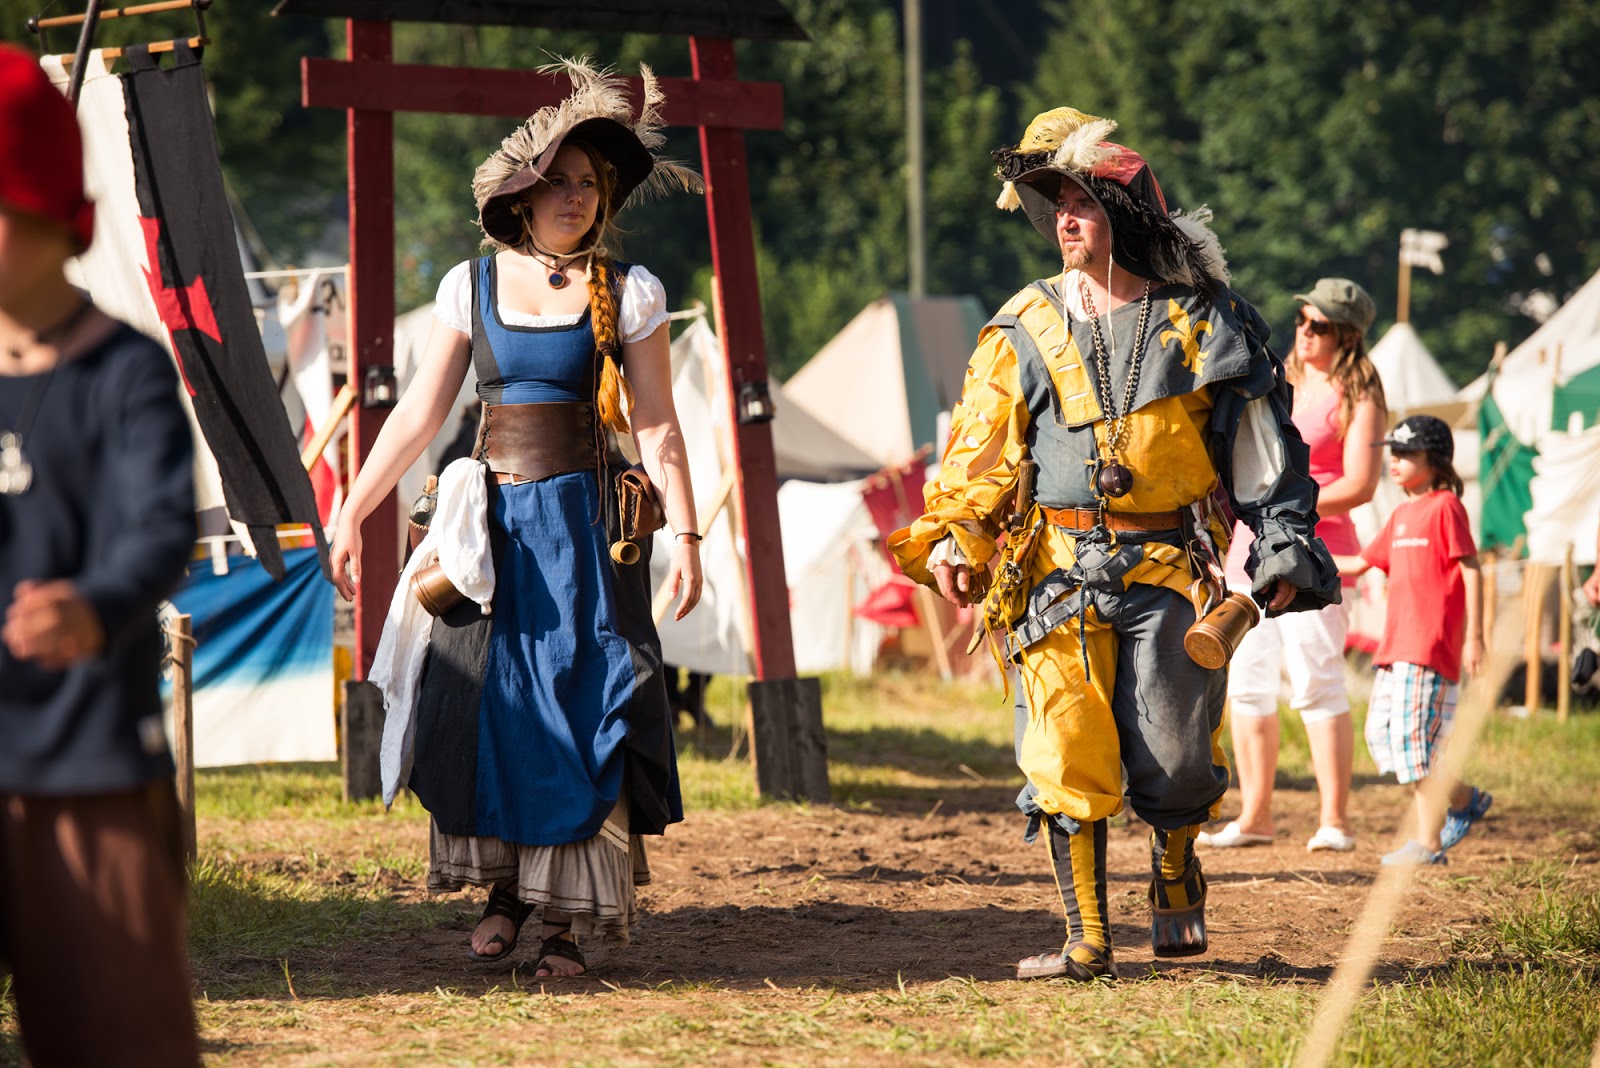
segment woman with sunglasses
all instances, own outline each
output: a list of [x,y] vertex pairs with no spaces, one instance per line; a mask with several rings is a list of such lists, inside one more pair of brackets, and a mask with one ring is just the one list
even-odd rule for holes
[[[1344,652],[1349,610],[1344,604],[1265,619],[1245,637],[1231,663],[1228,690],[1233,747],[1241,794],[1241,815],[1218,832],[1198,835],[1200,844],[1224,848],[1272,843],[1275,833],[1271,804],[1279,746],[1278,700],[1281,675],[1289,678],[1291,707],[1300,713],[1307,733],[1320,799],[1320,825],[1307,844],[1308,851],[1354,849],[1347,816],[1354,738],[1344,678]],[[1381,472],[1381,442],[1387,423],[1382,383],[1366,349],[1365,333],[1375,319],[1375,303],[1361,286],[1345,278],[1324,278],[1299,299],[1293,348],[1285,364],[1295,390],[1293,421],[1310,449],[1310,473],[1319,485],[1317,534],[1336,557],[1360,551],[1350,511],[1373,497]],[[1230,584],[1247,586],[1245,567],[1251,540],[1249,528],[1239,524],[1229,553],[1227,567]]]

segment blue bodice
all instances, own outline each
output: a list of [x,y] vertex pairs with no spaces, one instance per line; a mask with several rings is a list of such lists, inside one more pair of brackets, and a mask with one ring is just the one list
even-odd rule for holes
[[473,361],[478,380],[477,391],[482,402],[494,404],[588,401],[594,398],[595,340],[588,308],[576,324],[544,327],[509,326],[501,320],[498,309],[496,257],[489,255],[478,258],[473,267]]

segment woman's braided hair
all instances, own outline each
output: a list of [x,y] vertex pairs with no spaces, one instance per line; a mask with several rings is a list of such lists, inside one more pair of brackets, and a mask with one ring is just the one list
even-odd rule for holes
[[615,280],[615,265],[608,254],[597,249],[589,273],[589,290],[591,319],[596,345],[596,357],[599,364],[596,391],[597,414],[602,425],[616,434],[630,433],[629,414],[633,404],[633,390],[621,372],[621,350],[618,335],[619,305]]

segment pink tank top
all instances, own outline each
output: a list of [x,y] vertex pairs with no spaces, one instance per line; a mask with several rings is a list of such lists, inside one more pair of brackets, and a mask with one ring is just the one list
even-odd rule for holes
[[[1328,392],[1324,399],[1311,406],[1296,405],[1292,420],[1309,448],[1309,473],[1319,487],[1329,485],[1344,474],[1344,445],[1339,428],[1341,394],[1335,389]],[[1360,554],[1360,545],[1352,518],[1347,513],[1319,518],[1316,532],[1333,555],[1351,556]],[[1249,581],[1243,565],[1254,536],[1244,523],[1238,523],[1226,562],[1226,573],[1230,585],[1241,588]],[[1344,585],[1354,585],[1354,579],[1345,579]]]

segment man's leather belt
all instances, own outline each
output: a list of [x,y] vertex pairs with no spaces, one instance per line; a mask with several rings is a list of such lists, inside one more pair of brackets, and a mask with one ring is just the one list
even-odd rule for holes
[[570,472],[595,469],[597,465],[597,445],[595,433],[595,406],[589,402],[549,402],[539,403],[484,405],[474,456],[484,461],[495,474],[514,476],[515,481],[535,481]]
[[1111,531],[1124,531],[1154,532],[1176,530],[1181,527],[1181,515],[1180,511],[1156,512],[1103,512],[1093,509],[1068,508],[1054,509],[1046,507],[1042,511],[1048,522],[1054,525],[1075,530],[1088,530],[1102,524]]

